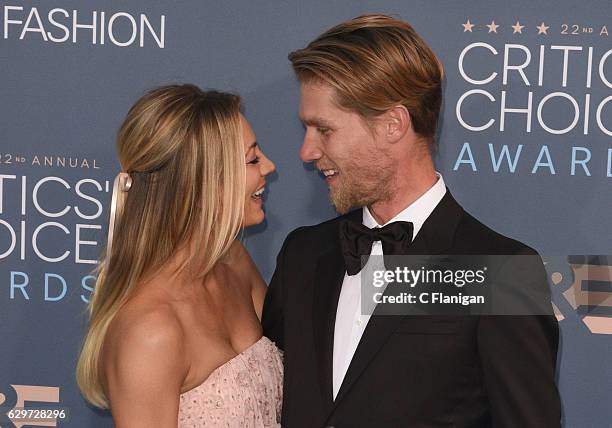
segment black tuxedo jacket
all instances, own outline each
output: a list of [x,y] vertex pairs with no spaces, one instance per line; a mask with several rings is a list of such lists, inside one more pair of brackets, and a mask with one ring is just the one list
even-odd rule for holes
[[[551,310],[549,315],[525,316],[378,316],[374,314],[368,322],[335,401],[332,394],[332,359],[336,310],[344,275],[346,270],[339,242],[339,221],[347,217],[361,223],[361,209],[315,226],[297,228],[287,237],[278,256],[276,269],[266,295],[262,322],[265,334],[283,350],[285,371],[282,425],[287,428],[348,427],[483,427],[544,428],[560,426],[560,401],[555,381],[555,372],[558,343],[558,324]],[[463,210],[447,189],[447,193],[423,225],[410,247],[413,254],[537,254],[534,250],[519,242],[496,233]],[[540,281],[525,287],[543,287],[545,295],[550,297],[548,285]]]

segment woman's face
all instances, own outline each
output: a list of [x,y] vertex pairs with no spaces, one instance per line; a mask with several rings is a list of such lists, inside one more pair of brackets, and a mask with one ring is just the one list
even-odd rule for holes
[[250,125],[241,113],[241,119],[244,141],[245,158],[246,168],[246,195],[243,227],[246,227],[261,223],[264,219],[265,215],[263,209],[263,195],[266,183],[265,177],[276,169],[274,165],[263,153],[257,143],[255,135]]

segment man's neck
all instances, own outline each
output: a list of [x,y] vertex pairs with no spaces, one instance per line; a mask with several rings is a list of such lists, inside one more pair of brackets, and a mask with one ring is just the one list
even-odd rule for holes
[[389,199],[377,202],[367,207],[378,224],[382,225],[386,223],[417,200],[421,196],[434,186],[438,178],[432,165],[431,169],[417,176],[405,177],[402,179],[398,180],[398,184],[392,195]]

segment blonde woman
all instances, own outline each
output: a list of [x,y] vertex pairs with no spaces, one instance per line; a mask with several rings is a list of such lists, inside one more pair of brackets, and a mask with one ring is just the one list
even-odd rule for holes
[[205,92],[192,85],[162,87],[149,91],[131,108],[118,133],[117,145],[122,171],[115,180],[107,251],[101,263],[95,290],[89,309],[90,322],[77,367],[77,381],[85,398],[98,407],[110,409],[116,428],[160,427],[250,427],[279,426],[282,384],[282,366],[280,352],[262,333],[260,318],[266,286],[247,252],[237,239],[242,228],[263,222],[262,199],[266,176],[274,170],[274,164],[264,156],[247,121],[240,112],[240,99],[234,95],[212,91]]

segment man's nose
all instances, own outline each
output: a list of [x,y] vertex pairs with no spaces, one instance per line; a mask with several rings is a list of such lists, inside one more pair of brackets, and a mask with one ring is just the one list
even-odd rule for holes
[[322,152],[320,148],[318,140],[310,135],[309,131],[307,130],[304,137],[303,143],[300,149],[300,157],[303,162],[312,162],[317,160],[322,157]]

